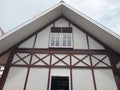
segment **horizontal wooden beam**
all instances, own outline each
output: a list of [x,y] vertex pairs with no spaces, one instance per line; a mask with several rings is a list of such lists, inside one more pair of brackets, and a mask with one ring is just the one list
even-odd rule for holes
[[16,53],[34,53],[32,54],[37,53],[43,53],[43,54],[47,53],[51,53],[55,54],[53,53],[58,54],[106,54],[108,53],[104,50],[82,50],[78,49],[80,50],[76,49],[78,50],[70,49],[32,49],[28,48],[30,49],[24,48],[20,48],[16,50]]

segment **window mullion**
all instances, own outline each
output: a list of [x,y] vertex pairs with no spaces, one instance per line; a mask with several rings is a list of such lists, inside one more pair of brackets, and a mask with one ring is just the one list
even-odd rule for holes
[[62,43],[63,39],[62,41],[63,36],[61,32],[60,34],[60,47],[62,47]]

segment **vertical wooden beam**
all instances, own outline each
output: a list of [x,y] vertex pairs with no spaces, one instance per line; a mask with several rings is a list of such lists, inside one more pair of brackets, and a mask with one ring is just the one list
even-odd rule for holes
[[86,36],[87,41],[88,51],[90,48],[89,41],[87,33]]
[[6,65],[1,79],[0,80],[0,90],[3,90],[4,85],[7,78],[7,76],[9,72],[13,58],[15,51],[15,49],[13,49],[10,53],[7,64]]
[[31,56],[30,61],[28,65],[28,69],[25,81],[24,88],[23,90],[26,90],[26,88],[28,80],[30,69],[31,64],[33,55],[32,53]]
[[94,69],[93,68],[91,54],[90,56],[90,60],[92,73],[93,80],[94,86],[95,89],[93,90],[97,90],[97,88],[95,78]]
[[120,90],[120,83],[119,79],[120,81],[120,76],[116,68],[116,66],[111,62],[114,61],[114,56],[109,55],[108,54],[110,63],[112,66],[112,70],[113,74],[116,84],[116,85],[118,89],[119,90]]
[[69,23],[69,28],[71,25],[69,21]]
[[51,70],[52,58],[52,54],[50,54],[50,61],[49,68],[48,79],[47,90],[49,90],[50,86],[50,78]]
[[70,73],[71,85],[71,90],[73,90],[73,86],[72,73],[72,58],[70,53]]
[[55,27],[55,22],[53,22],[53,27]]
[[35,34],[35,38],[33,44],[33,48],[35,48],[36,41],[37,37],[37,34]]

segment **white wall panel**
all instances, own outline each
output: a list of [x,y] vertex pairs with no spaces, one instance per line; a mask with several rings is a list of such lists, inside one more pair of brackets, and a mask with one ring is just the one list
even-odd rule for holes
[[90,49],[103,49],[105,48],[93,39],[90,37],[88,37]]
[[26,90],[47,90],[48,74],[48,69],[46,68],[47,69],[43,68],[42,69],[40,68],[31,68],[30,70],[29,77]]
[[86,34],[81,31],[77,28],[75,26],[71,25],[73,29],[73,42],[74,46],[73,44],[74,48],[75,49],[88,49],[87,43]]
[[48,48],[49,42],[49,37],[52,25],[50,25],[50,26],[46,28],[37,34],[37,40],[36,38],[35,48]]
[[5,84],[3,90],[23,90],[24,85],[27,71],[27,68],[19,67],[11,67],[9,73]]
[[118,90],[116,86],[116,85],[112,71],[113,70],[107,70],[109,69],[104,70],[106,69],[102,70],[103,69],[99,70],[101,69],[96,69],[95,71],[94,69],[96,83],[97,87],[97,90]]
[[62,19],[57,20],[55,23],[55,27],[69,27],[69,22],[64,19],[60,18]]
[[20,48],[33,48],[34,40],[35,40],[35,36],[32,37],[26,41],[22,43],[19,47]]
[[[83,69],[73,69],[73,90],[95,90],[94,87],[93,81],[92,74],[91,70]],[[104,90],[105,90],[105,89],[104,88]]]

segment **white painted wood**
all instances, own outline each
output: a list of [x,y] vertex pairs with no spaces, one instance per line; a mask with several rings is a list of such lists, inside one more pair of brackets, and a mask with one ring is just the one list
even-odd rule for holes
[[52,68],[51,71],[50,84],[49,90],[52,90],[50,89],[51,85],[51,77],[54,76],[68,76],[69,78],[69,90],[71,90],[70,83],[71,82],[70,77],[70,69],[64,68]]
[[87,43],[86,34],[81,31],[77,28],[75,26],[71,25],[71,26],[73,29],[73,43],[74,49],[88,49]]
[[[103,49],[105,48],[93,39],[90,37],[88,37],[90,49]],[[102,37],[102,36],[101,35],[101,37]]]
[[[92,74],[91,70],[85,69],[73,69],[72,73],[73,71],[73,90],[95,90],[94,87],[93,81]],[[105,90],[105,89],[104,88],[104,90]]]
[[49,26],[37,34],[37,40],[36,38],[35,48],[48,48],[49,42],[49,37],[52,25]]
[[23,90],[24,85],[27,71],[27,68],[19,67],[11,67],[9,72],[8,75],[6,82],[4,86],[3,90]]
[[35,36],[32,37],[26,41],[22,43],[19,47],[20,48],[33,48],[34,40],[35,40]]
[[55,23],[55,27],[69,27],[69,22],[64,19],[60,18],[62,19],[57,20]]
[[97,90],[118,90],[115,82],[112,70],[105,69],[107,70],[103,69],[105,70],[101,69],[96,69],[94,70],[96,83],[97,87]]
[[46,68],[41,68],[43,69],[39,68],[31,68],[30,71],[27,85],[26,90],[47,90],[48,74],[48,69]]

